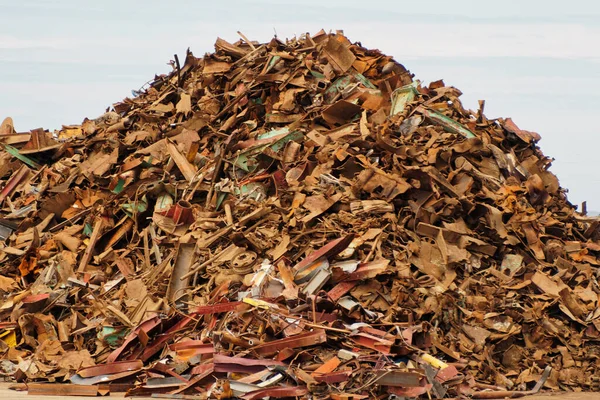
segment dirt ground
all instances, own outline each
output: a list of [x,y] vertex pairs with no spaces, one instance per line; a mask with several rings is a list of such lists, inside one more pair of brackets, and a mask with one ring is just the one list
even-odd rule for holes
[[520,399],[527,400],[600,400],[600,393],[563,393],[561,394],[546,394],[531,396],[524,397]]
[[[10,384],[6,383],[0,383],[0,400],[50,400],[54,399],[73,400],[89,400],[91,397],[68,396],[70,397],[58,396],[30,396],[25,392],[19,392],[8,389]],[[545,394],[523,397],[522,400],[600,400],[600,393],[564,393],[560,394]],[[114,399],[123,398],[123,395],[116,394],[108,397],[104,397],[104,399]],[[154,400],[156,399],[135,397],[136,400]]]
[[[27,392],[21,391],[17,391],[9,389],[10,383],[0,382],[0,400],[56,400],[60,399],[65,400],[90,400],[91,397],[69,396],[46,396],[28,395]],[[122,393],[118,394],[111,395],[107,397],[98,397],[98,399],[104,399],[108,400],[113,399],[123,399],[124,397]],[[136,397],[135,400],[157,400],[146,397]]]

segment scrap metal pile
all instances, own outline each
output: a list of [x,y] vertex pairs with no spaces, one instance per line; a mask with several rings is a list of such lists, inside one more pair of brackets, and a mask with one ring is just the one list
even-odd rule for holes
[[5,377],[26,383],[30,393],[93,394],[128,390],[131,395],[227,399],[291,398],[348,399],[403,397],[442,398],[446,397],[503,398],[540,390],[598,390],[600,321],[598,274],[600,247],[599,220],[577,213],[549,168],[550,161],[536,145],[538,134],[519,129],[510,119],[486,119],[482,101],[477,112],[464,109],[458,98],[462,92],[439,81],[424,86],[391,57],[353,43],[341,34],[320,33],[283,42],[275,38],[264,45],[244,39],[232,44],[218,38],[215,53],[173,61],[173,70],[96,119],[52,133],[40,129],[17,134],[8,118],[0,130],[0,371]]

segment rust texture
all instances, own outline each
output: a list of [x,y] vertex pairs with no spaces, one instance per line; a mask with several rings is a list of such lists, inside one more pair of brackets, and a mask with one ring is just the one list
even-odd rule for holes
[[284,41],[275,38],[266,43],[217,40],[214,53],[198,58],[188,51],[184,60],[176,59],[171,73],[158,76],[133,97],[114,104],[106,114],[51,132],[37,129],[18,141],[10,117],[0,127],[0,373],[8,379],[30,383],[33,393],[93,395],[124,389],[131,395],[183,398],[261,398],[362,399],[395,396],[416,398],[517,397],[543,390],[598,390],[600,321],[599,292],[600,220],[577,212],[549,168],[551,161],[538,147],[539,134],[518,128],[511,119],[487,119],[482,110],[465,110],[459,98],[462,92],[439,81],[424,85],[392,57],[351,42],[341,33],[319,33]]

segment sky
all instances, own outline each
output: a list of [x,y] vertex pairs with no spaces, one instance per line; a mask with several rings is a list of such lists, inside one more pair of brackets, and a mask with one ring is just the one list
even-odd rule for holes
[[213,51],[217,36],[233,42],[238,39],[237,30],[253,40],[268,41],[275,33],[280,39],[318,30],[343,30],[350,39],[393,56],[425,83],[441,79],[463,91],[462,101],[466,108],[477,109],[477,100],[485,99],[487,117],[512,117],[520,128],[538,132],[543,137],[540,146],[546,155],[555,158],[552,168],[575,205],[587,200],[589,210],[600,211],[600,160],[596,155],[600,148],[600,124],[594,121],[600,107],[600,2],[593,0],[511,0],[497,1],[465,0],[376,1],[336,0],[181,1],[75,0],[0,0],[0,119],[11,116],[18,132],[40,127],[53,130],[64,124],[78,124],[86,117],[93,118],[152,79],[155,73],[167,73],[174,54],[184,55],[188,46],[196,56]]

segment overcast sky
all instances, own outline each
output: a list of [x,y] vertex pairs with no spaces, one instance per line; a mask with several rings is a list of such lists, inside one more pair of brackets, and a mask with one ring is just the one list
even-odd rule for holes
[[600,105],[600,2],[592,0],[507,0],[490,2],[478,0],[362,1],[347,0],[259,1],[161,1],[0,0],[0,120],[11,115],[19,132],[42,126],[52,130],[64,124],[80,123],[84,117],[97,117],[107,107],[138,89],[156,73],[166,73],[174,53],[183,54],[188,46],[198,56],[211,51],[217,35],[235,42],[238,29],[251,39],[266,41],[276,32],[281,39],[305,32],[342,29],[350,39],[392,55],[425,82],[441,79],[462,90],[464,105],[476,110],[478,99],[485,99],[487,117],[511,116],[520,128],[539,132],[542,136],[541,146],[546,154],[557,159],[552,168],[563,186],[569,188],[569,199],[576,204],[588,200],[588,209],[600,211],[600,161],[597,156],[600,142],[600,124],[596,122]]

